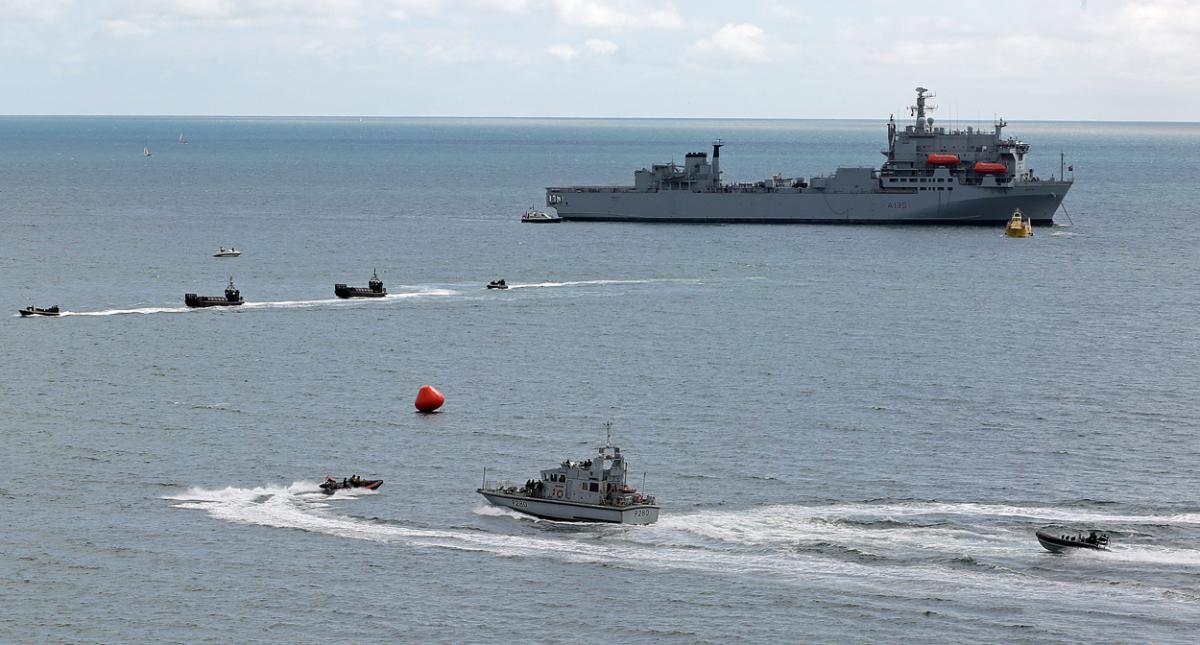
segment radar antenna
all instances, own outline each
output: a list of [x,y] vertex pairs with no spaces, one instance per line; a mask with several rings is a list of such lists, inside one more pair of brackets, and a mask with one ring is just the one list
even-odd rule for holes
[[931,112],[936,110],[937,105],[927,104],[926,99],[933,98],[937,95],[931,93],[927,95],[928,89],[918,86],[915,90],[917,94],[916,104],[909,107],[910,111],[910,115],[916,118],[917,132],[923,132],[927,124],[926,119],[926,111]]

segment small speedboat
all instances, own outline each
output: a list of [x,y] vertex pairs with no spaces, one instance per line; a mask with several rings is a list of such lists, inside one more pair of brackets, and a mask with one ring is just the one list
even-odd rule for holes
[[320,485],[321,490],[324,494],[331,495],[338,490],[356,488],[365,488],[369,490],[376,490],[382,485],[383,480],[379,479],[375,480],[365,480],[355,475],[348,478],[344,478],[340,481],[330,477],[326,477],[325,481]]
[[1075,534],[1054,534],[1043,531],[1036,531],[1035,535],[1042,546],[1053,553],[1061,553],[1071,549],[1085,549],[1107,551],[1109,543],[1109,535],[1095,531],[1091,531],[1086,535],[1081,533]]
[[488,283],[486,287],[488,289],[507,289],[509,288],[504,279],[497,279],[499,280],[494,280]]
[[243,252],[235,248],[231,246],[228,250],[224,247],[220,247],[219,251],[213,254],[213,257],[239,257]]
[[245,303],[234,284],[231,276],[223,297],[215,296],[202,296],[192,293],[185,294],[185,306],[194,308],[223,306],[239,306]]
[[56,305],[48,308],[39,308],[31,306],[18,310],[22,317],[37,316],[59,316],[61,312],[59,306]]
[[373,276],[368,283],[368,287],[364,288],[360,287],[351,287],[346,284],[339,283],[335,285],[335,295],[339,298],[347,299],[352,298],[378,298],[386,296],[387,292],[382,281],[378,278],[377,272],[373,272]]
[[1025,217],[1019,209],[1015,209],[1011,218],[1005,229],[1005,235],[1008,237],[1020,238],[1033,236],[1032,224],[1030,219]]
[[532,206],[521,216],[521,222],[526,223],[557,223],[563,221],[562,216],[548,214],[547,212],[538,210]]

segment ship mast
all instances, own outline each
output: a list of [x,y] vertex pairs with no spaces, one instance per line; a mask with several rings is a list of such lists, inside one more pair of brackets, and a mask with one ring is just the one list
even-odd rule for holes
[[[910,114],[916,118],[916,130],[919,134],[925,132],[927,124],[926,117],[926,111],[932,112],[936,109],[936,105],[926,104],[926,99],[935,97],[935,94],[926,94],[930,90],[918,86],[915,90],[917,94],[916,105],[910,107]],[[931,125],[932,118],[928,124]]]

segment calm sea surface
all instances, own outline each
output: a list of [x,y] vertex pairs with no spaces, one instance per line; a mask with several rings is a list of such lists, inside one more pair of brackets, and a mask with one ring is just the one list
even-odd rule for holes
[[[1077,177],[1057,226],[1020,241],[981,228],[584,224],[521,226],[517,216],[551,184],[632,182],[631,170],[724,140],[727,180],[823,174],[840,165],[878,165],[885,142],[883,122],[578,120],[5,118],[0,118],[0,635],[3,642],[1043,642],[1193,642],[1200,624],[1200,182],[1200,125],[1013,123],[1008,131],[1034,144],[1033,167],[1057,175],[1060,149]],[[640,528],[536,521],[486,507],[474,490],[484,475],[521,482],[565,459],[591,456],[607,419],[644,487],[664,504],[660,522]],[[1039,528],[1110,530],[1113,551],[1055,556],[1032,537]],[[219,294],[231,275],[249,303],[236,310],[185,310],[184,292]],[[320,496],[319,478],[357,474],[387,480],[378,493]],[[335,301],[333,283],[364,284],[376,268],[393,296],[374,302]],[[448,395],[443,413],[417,416],[411,402],[424,382]],[[17,308],[59,304],[70,316],[21,320]],[[238,259],[210,258],[219,245],[245,248]],[[518,289],[488,293],[482,285],[501,276]]]

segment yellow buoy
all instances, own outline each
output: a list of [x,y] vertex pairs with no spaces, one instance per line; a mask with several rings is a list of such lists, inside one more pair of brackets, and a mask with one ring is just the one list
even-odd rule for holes
[[1005,236],[1019,238],[1028,237],[1033,235],[1032,224],[1030,219],[1026,218],[1020,210],[1015,209],[1011,219],[1007,225],[1005,231]]

